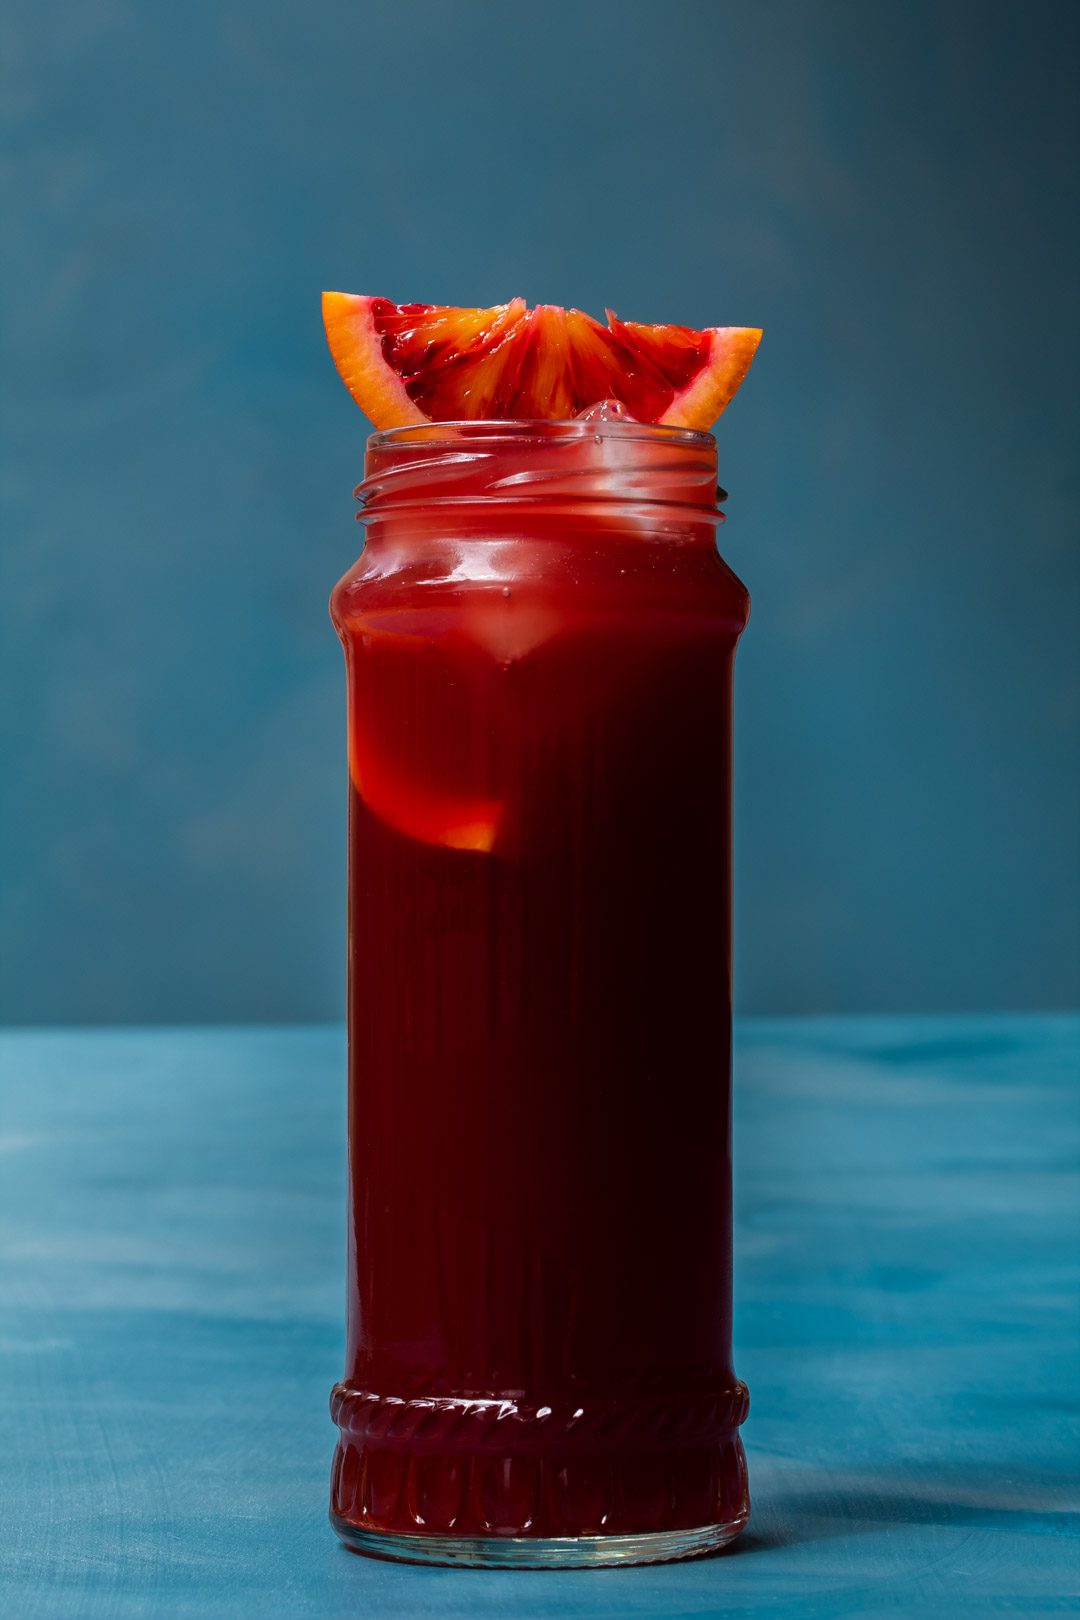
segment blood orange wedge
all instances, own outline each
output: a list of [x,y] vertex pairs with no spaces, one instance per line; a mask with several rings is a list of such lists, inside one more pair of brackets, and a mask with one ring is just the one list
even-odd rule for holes
[[719,327],[697,330],[682,326],[622,322],[609,310],[606,326],[580,311],[543,304],[530,310],[520,298],[482,310],[420,304],[395,304],[385,298],[329,292],[323,294],[323,315],[332,355],[344,382],[368,418],[379,429],[432,421],[569,419],[601,401],[615,400],[637,421],[707,430],[729,403],[748,371],[762,333],[757,328]]

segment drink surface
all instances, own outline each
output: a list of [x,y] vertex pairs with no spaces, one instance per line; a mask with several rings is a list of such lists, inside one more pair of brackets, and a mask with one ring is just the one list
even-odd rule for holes
[[[512,439],[452,468],[452,502],[411,498],[427,475],[416,465],[373,470],[368,545],[332,599],[348,665],[350,798],[350,1340],[334,1506],[341,1519],[389,1531],[556,1535],[664,1530],[735,1516],[745,1495],[730,1339],[730,730],[732,661],[748,598],[715,549],[715,465],[654,435],[645,446],[599,433],[538,451]],[[422,1415],[449,1419],[425,1438]]]

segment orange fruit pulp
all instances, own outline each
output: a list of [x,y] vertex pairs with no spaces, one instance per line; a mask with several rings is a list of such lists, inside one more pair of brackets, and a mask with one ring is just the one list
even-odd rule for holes
[[323,316],[332,356],[351,394],[377,429],[439,421],[482,420],[566,420],[603,401],[615,401],[636,421],[707,430],[731,401],[748,370],[761,337],[760,329],[737,327],[691,328],[678,325],[652,325],[621,321],[609,309],[606,326],[579,310],[541,304],[530,310],[520,298],[488,308],[463,308],[414,303],[396,304],[383,297],[324,292]]

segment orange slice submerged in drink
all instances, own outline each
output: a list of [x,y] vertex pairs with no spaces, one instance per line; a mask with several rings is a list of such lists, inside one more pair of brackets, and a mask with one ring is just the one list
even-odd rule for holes
[[489,853],[493,848],[500,828],[501,808],[498,800],[436,792],[425,779],[397,772],[362,740],[355,728],[350,735],[349,764],[351,779],[358,795],[381,822],[405,837],[450,849]]
[[355,792],[378,821],[403,837],[453,850],[491,853],[502,829],[503,808],[494,790],[491,725],[482,720],[490,672],[484,655],[466,643],[444,647],[439,627],[432,622],[404,625],[392,614],[383,621],[368,619],[351,627],[363,680],[350,679],[349,770]]

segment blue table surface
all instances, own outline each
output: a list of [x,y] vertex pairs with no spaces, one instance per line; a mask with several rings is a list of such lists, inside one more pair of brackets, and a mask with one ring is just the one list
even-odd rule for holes
[[331,1438],[326,1392],[342,1369],[344,1040],[337,1028],[15,1032],[0,1037],[3,1267],[0,1277],[0,1611],[14,1620],[151,1617],[633,1617],[1038,1615],[1073,1611],[1080,1588],[1076,1487],[1080,1304],[1077,1272],[1080,1019],[1043,1018],[774,1021],[742,1024],[737,1037],[736,1362],[753,1395],[747,1438],[754,1508],[752,1527],[728,1553],[688,1564],[590,1572],[432,1570],[367,1560],[340,1547],[325,1521]]

